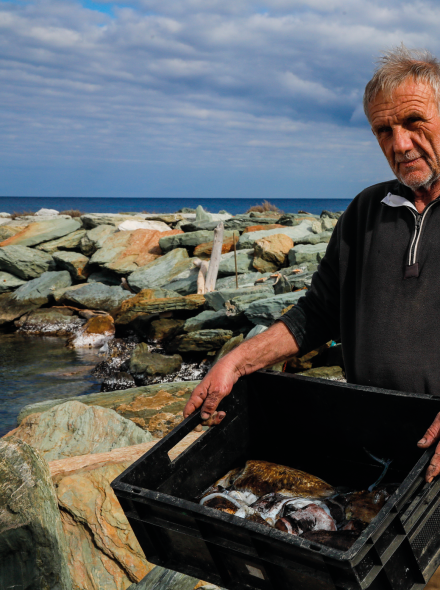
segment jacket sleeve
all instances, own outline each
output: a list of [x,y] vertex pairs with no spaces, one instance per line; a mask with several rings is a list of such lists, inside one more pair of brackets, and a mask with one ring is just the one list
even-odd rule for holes
[[312,277],[311,287],[292,309],[278,319],[283,322],[295,338],[300,349],[298,356],[301,356],[329,341],[339,339],[340,333],[340,294],[339,271],[339,244],[342,220],[344,216],[342,215],[334,230],[325,254],[317,270]]

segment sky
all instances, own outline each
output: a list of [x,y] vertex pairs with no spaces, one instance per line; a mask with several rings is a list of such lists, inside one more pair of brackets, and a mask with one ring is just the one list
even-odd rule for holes
[[367,186],[393,177],[362,112],[362,94],[381,52],[404,42],[407,47],[423,47],[440,56],[440,9],[430,1],[357,0],[129,0],[119,3],[102,0],[0,0],[0,196],[54,196],[240,198],[351,198]]

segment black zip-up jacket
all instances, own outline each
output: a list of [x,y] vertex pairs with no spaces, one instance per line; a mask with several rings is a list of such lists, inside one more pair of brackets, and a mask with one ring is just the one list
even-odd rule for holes
[[354,199],[339,220],[317,272],[313,276],[311,288],[290,311],[280,318],[291,331],[300,347],[299,356],[332,339],[341,339],[347,379],[352,383],[412,392],[440,395],[440,198],[430,203],[422,214],[418,214],[412,202],[413,192],[395,180],[368,187]]

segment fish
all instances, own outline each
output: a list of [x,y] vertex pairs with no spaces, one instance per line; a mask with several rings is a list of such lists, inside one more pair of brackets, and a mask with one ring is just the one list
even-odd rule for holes
[[368,524],[375,518],[390,496],[385,490],[377,490],[375,491],[362,491],[356,492],[350,495],[345,511],[346,520],[349,521],[353,519],[357,519]]
[[300,470],[264,461],[253,460],[249,460],[242,471],[234,478],[233,485],[235,490],[251,492],[259,498],[270,493],[280,493],[286,496],[296,497],[300,496],[309,497],[328,497],[334,493],[334,488],[319,478],[304,472]]
[[319,506],[315,503],[311,503],[306,506],[278,519],[275,524],[275,528],[299,536],[306,532],[313,531],[337,531],[336,524],[334,520],[323,507]]
[[229,514],[236,514],[236,512],[242,508],[246,504],[240,502],[236,499],[227,494],[223,493],[213,493],[205,496],[199,503],[205,507],[214,508],[220,511],[225,512]]
[[239,467],[231,470],[224,476],[218,480],[203,492],[201,498],[213,493],[220,493],[230,488],[232,485],[235,479],[244,469]]

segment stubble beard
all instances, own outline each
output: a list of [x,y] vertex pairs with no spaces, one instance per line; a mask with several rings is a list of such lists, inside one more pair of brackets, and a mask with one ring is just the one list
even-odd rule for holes
[[[435,182],[436,183],[440,178],[440,172],[436,173],[426,157],[425,153],[414,150],[395,159],[397,170],[399,170],[398,164],[402,162],[407,162],[420,157],[424,159],[430,170],[424,179],[416,178],[411,178],[413,174],[409,173],[406,177],[396,172],[394,172],[398,180],[407,187],[414,191],[422,189],[429,190]],[[440,162],[437,161],[437,170],[440,170]]]

